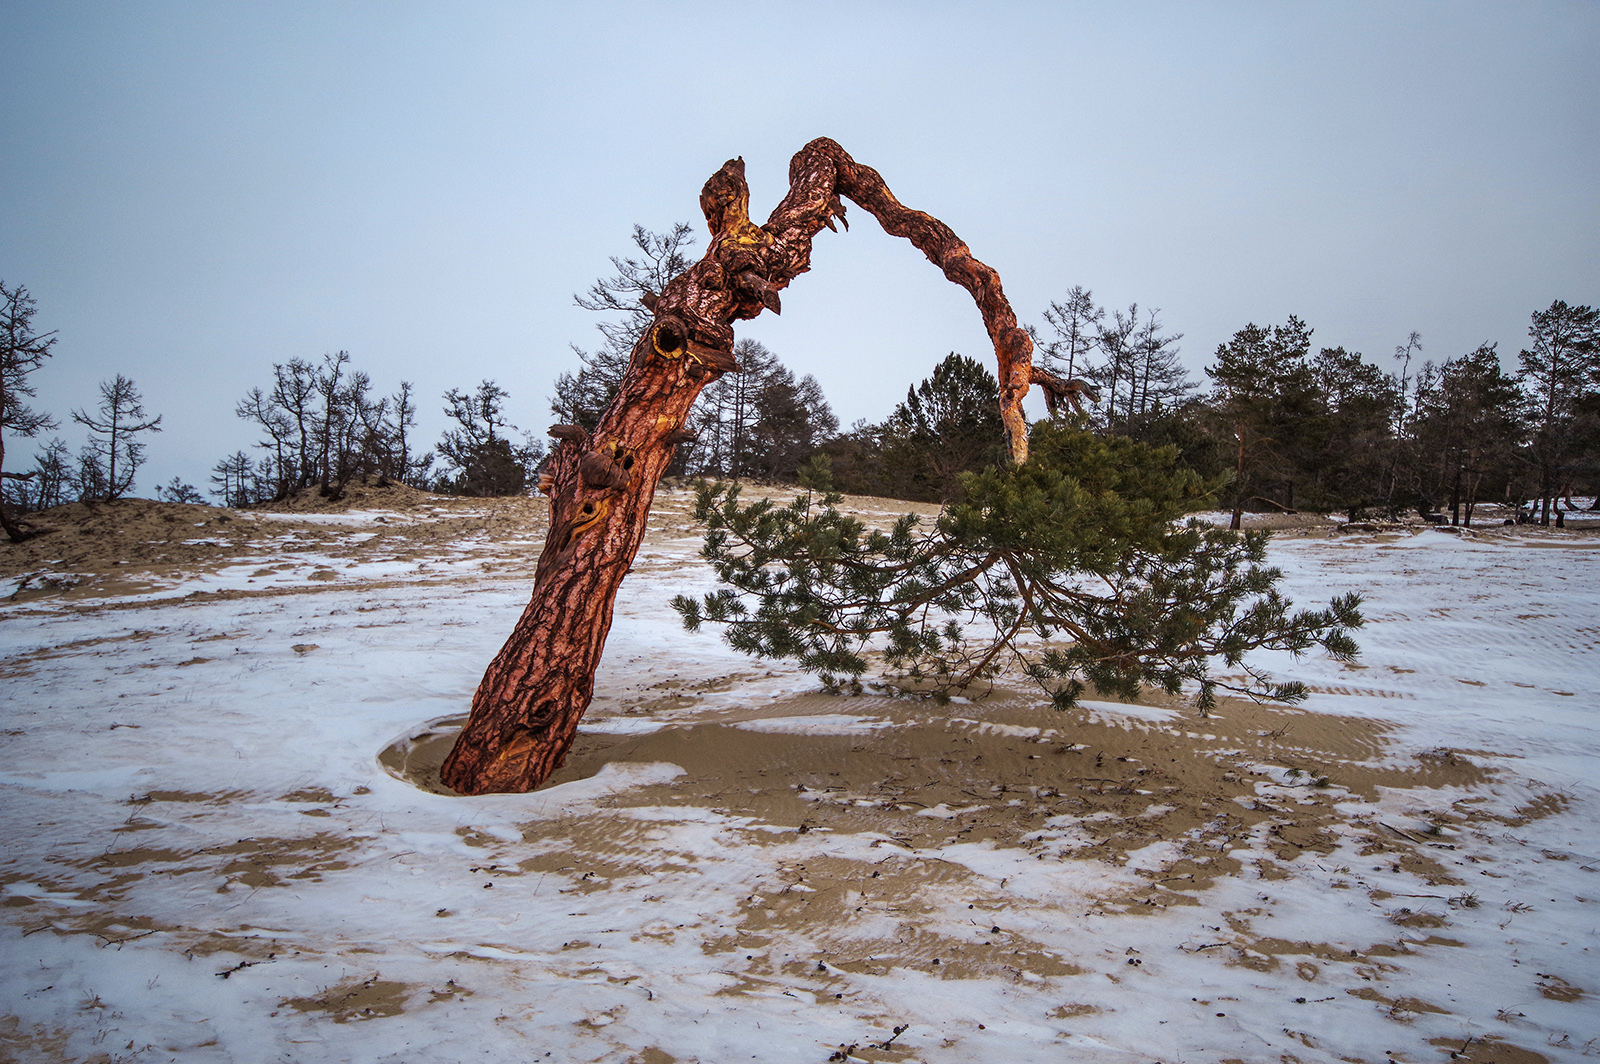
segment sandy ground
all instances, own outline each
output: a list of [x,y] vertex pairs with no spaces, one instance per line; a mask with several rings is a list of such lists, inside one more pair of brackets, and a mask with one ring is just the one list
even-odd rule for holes
[[[136,501],[45,514],[57,531],[0,553],[4,861],[0,918],[7,966],[0,1060],[689,1060],[1542,1061],[1600,1056],[1593,719],[1597,628],[1542,609],[1541,598],[1593,598],[1596,538],[1580,531],[1355,529],[1292,521],[1281,547],[1302,598],[1373,586],[1364,664],[1308,663],[1314,697],[1305,709],[1228,702],[1206,719],[1179,701],[1099,702],[1058,714],[1019,684],[948,705],[879,695],[831,697],[785,664],[750,660],[677,628],[664,599],[709,587],[684,491],[662,494],[623,602],[586,728],[564,769],[537,794],[471,799],[449,796],[436,777],[475,680],[525,597],[544,530],[540,500],[460,500],[372,487],[341,506],[246,512]],[[1472,630],[1438,598],[1459,568],[1485,600]],[[1506,697],[1558,707],[1532,734],[1497,720]],[[851,499],[867,519],[891,519],[905,504]]]

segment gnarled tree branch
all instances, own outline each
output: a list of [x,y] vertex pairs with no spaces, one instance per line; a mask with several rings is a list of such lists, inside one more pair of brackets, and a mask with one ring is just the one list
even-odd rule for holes
[[966,244],[938,219],[900,204],[876,170],[855,162],[836,142],[822,137],[805,146],[790,162],[790,190],[762,226],[751,222],[743,159],[727,161],[706,183],[699,199],[712,236],[704,257],[646,303],[654,318],[636,344],[617,394],[589,435],[565,425],[551,429],[559,442],[540,487],[550,496],[550,527],[529,604],[477,689],[468,722],[442,769],[443,782],[465,794],[532,790],[560,766],[593,693],[593,680],[611,623],[616,595],[642,540],[656,485],[686,433],[687,415],[700,390],[723,374],[737,371],[732,323],[782,308],[779,293],[809,268],[813,237],[845,216],[842,196],[873,215],[889,234],[906,238],[975,299],[996,351],[1003,421],[1011,455],[1019,463],[1027,458],[1027,431],[1021,401],[1036,377],[1031,364],[1032,343],[1006,299],[997,272],[972,256]]

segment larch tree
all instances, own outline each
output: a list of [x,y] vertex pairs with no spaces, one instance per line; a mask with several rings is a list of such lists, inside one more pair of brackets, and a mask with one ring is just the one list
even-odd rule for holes
[[1069,379],[1088,368],[1088,356],[1098,344],[1098,330],[1106,312],[1094,302],[1092,293],[1081,286],[1073,286],[1062,301],[1050,303],[1042,315],[1054,333],[1054,338],[1040,344],[1037,332],[1029,332],[1034,338],[1044,367]]
[[234,455],[222,460],[232,469],[221,490],[238,505],[286,498],[296,491],[315,485],[326,499],[339,500],[353,477],[375,476],[420,487],[428,481],[434,456],[431,450],[418,455],[414,450],[417,409],[414,385],[404,381],[393,395],[375,396],[370,375],[355,367],[347,351],[324,355],[320,365],[300,358],[273,365],[274,383],[270,391],[255,386],[234,408],[238,417],[257,424],[266,435],[255,445],[267,453],[258,466],[252,465],[241,475]]
[[1102,322],[1097,327],[1096,345],[1105,357],[1099,366],[1085,367],[1084,376],[1094,384],[1105,401],[1104,411],[1097,411],[1099,427],[1109,433],[1125,431],[1125,417],[1127,406],[1127,394],[1131,394],[1134,379],[1132,341],[1138,323],[1139,307],[1133,302],[1126,311],[1113,310],[1110,323]]
[[844,219],[846,198],[873,216],[890,235],[904,237],[974,298],[995,349],[1001,418],[1010,459],[1020,464],[1029,454],[1022,399],[1035,381],[1053,395],[1066,393],[1066,382],[1032,366],[1032,341],[1019,325],[996,272],[977,258],[946,224],[898,202],[878,172],[857,162],[834,141],[822,137],[806,145],[790,162],[790,189],[762,225],[751,220],[743,159],[729,160],[704,184],[699,200],[711,237],[700,261],[639,297],[649,316],[632,347],[619,388],[593,427],[554,426],[551,434],[560,440],[540,484],[550,497],[550,529],[539,561],[530,602],[477,688],[469,719],[442,768],[442,780],[460,793],[524,792],[543,782],[562,762],[590,699],[619,588],[643,539],[655,488],[687,432],[690,410],[702,389],[737,368],[732,323],[781,309],[780,292],[809,268],[814,237]]
[[146,415],[141,394],[132,379],[119,374],[100,385],[101,398],[94,415],[77,409],[72,412],[73,420],[91,431],[91,438],[82,455],[85,482],[94,485],[87,494],[108,501],[120,498],[132,489],[139,466],[143,464],[145,445],[139,437],[144,433],[161,431],[161,415],[151,418]]
[[[34,331],[32,322],[37,306],[25,286],[8,287],[0,281],[0,481],[25,482],[39,475],[37,470],[26,473],[7,472],[4,467],[6,436],[29,437],[54,428],[56,423],[50,415],[32,409],[24,400],[36,394],[29,378],[50,354],[56,339],[54,332],[41,334]],[[0,525],[12,542],[23,542],[30,534],[17,524],[9,512],[4,492],[0,492]]]
[[1179,360],[1178,341],[1184,338],[1182,333],[1164,333],[1159,308],[1146,310],[1143,322],[1134,330],[1130,340],[1130,384],[1123,429],[1127,435],[1139,436],[1151,418],[1180,403],[1194,388]]
[[756,450],[755,436],[760,413],[758,400],[773,374],[783,368],[777,356],[758,341],[744,338],[736,343],[733,354],[740,367],[739,372],[725,375],[709,386],[690,423],[691,430],[696,432],[694,468],[697,473],[712,473],[737,479],[749,475]]
[[679,222],[665,232],[655,232],[635,224],[631,238],[637,255],[611,257],[616,274],[596,280],[585,294],[573,296],[575,304],[584,309],[611,316],[597,326],[604,341],[592,352],[573,345],[572,349],[582,366],[576,373],[564,372],[557,377],[551,411],[565,422],[591,430],[619,390],[629,362],[631,351],[654,318],[641,297],[663,292],[668,282],[689,268],[694,237],[691,225]]
[[544,457],[543,441],[527,439],[519,446],[509,436],[517,427],[508,423],[503,407],[510,395],[493,380],[483,380],[473,394],[451,389],[443,396],[450,405],[444,411],[458,426],[443,433],[437,448],[439,455],[455,472],[442,474],[436,487],[449,493],[477,497],[514,495],[523,493],[529,475]]

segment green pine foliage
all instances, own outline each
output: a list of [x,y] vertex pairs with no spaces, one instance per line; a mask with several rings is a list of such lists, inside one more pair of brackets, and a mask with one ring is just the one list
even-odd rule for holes
[[[1156,448],[1123,438],[1104,438],[1057,423],[1034,426],[1029,462],[967,475],[963,501],[948,505],[930,527],[908,514],[887,530],[872,529],[837,508],[843,497],[818,484],[784,507],[767,500],[744,504],[737,485],[702,484],[695,513],[708,526],[703,552],[725,587],[698,599],[680,595],[672,602],[691,631],[707,621],[723,625],[729,645],[752,655],[794,659],[830,687],[857,686],[878,658],[893,686],[947,696],[1011,671],[1035,680],[1062,709],[1088,689],[1131,698],[1147,685],[1175,694],[1190,688],[1203,712],[1214,705],[1218,688],[1291,703],[1306,695],[1302,684],[1275,682],[1243,661],[1249,651],[1266,648],[1302,653],[1318,646],[1342,661],[1358,653],[1349,632],[1363,624],[1356,595],[1335,599],[1326,609],[1295,611],[1275,588],[1282,572],[1263,564],[1267,534],[1229,532],[1182,518],[1212,503],[1218,486],[1178,463],[1176,448]],[[1218,662],[1249,677],[1244,684],[1229,684],[1210,672]]]

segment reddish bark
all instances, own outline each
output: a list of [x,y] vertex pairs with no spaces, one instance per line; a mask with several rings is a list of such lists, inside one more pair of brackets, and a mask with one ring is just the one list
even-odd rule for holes
[[1076,378],[1064,379],[1035,365],[1031,370],[1031,382],[1040,385],[1045,395],[1048,411],[1052,417],[1057,417],[1067,405],[1076,413],[1080,414],[1084,412],[1083,400],[1093,403],[1099,401],[1099,392],[1086,381]]
[[529,604],[477,689],[468,722],[442,769],[443,782],[461,793],[522,792],[536,787],[560,766],[593,693],[593,680],[612,620],[615,597],[642,540],[656,485],[681,441],[690,408],[701,389],[724,372],[735,372],[732,322],[781,308],[779,292],[809,267],[812,239],[845,215],[843,196],[873,215],[888,233],[911,240],[947,277],[972,293],[996,350],[1003,419],[1013,460],[1027,459],[1027,437],[1021,402],[1032,381],[1045,382],[1031,366],[1032,342],[1019,326],[996,272],[973,257],[967,247],[942,221],[898,203],[877,171],[857,163],[836,143],[823,137],[805,146],[790,163],[790,190],[763,226],[750,221],[743,159],[730,160],[706,182],[699,200],[712,234],[705,256],[647,303],[656,317],[634,348],[619,391],[591,435],[568,425],[551,429],[560,441],[541,486],[550,496],[550,528]]

